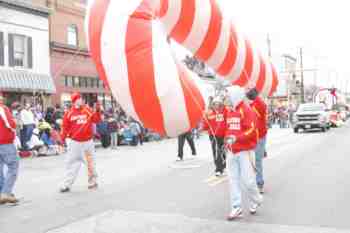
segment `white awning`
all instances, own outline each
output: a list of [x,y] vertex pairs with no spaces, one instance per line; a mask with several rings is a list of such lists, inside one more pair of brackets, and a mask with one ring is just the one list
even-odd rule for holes
[[56,92],[55,85],[53,79],[50,75],[44,74],[40,74],[24,71],[14,70],[0,69],[0,91],[9,91],[32,92],[42,92],[51,94]]

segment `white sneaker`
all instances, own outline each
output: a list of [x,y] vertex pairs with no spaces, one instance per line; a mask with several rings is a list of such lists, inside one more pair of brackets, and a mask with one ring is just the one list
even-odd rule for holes
[[183,159],[182,160],[179,156],[176,160],[176,162],[180,162],[184,160]]
[[217,177],[219,177],[223,175],[224,174],[220,172],[216,172],[215,175]]
[[255,215],[257,213],[257,209],[261,206],[261,203],[255,203],[251,205],[249,209],[250,213],[253,215]]
[[236,207],[236,209],[235,207],[227,217],[228,222],[229,221],[232,221],[238,218],[243,217],[243,212],[241,207]]

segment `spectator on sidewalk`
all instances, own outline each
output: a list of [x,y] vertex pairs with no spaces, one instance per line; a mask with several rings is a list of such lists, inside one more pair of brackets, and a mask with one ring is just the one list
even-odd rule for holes
[[[13,189],[16,182],[18,173],[19,161],[16,148],[14,143],[15,141],[16,123],[10,111],[3,103],[3,98],[0,94],[0,204],[13,203],[17,203],[18,199],[13,195]],[[7,173],[8,174],[4,175],[4,169],[5,165],[7,168]]]
[[108,120],[108,131],[110,132],[111,136],[111,148],[113,149],[117,149],[118,143],[118,130],[119,128],[117,120],[112,116],[110,116]]
[[55,112],[54,108],[50,107],[48,107],[46,111],[45,117],[45,121],[51,125],[54,125],[55,123],[54,114],[54,110]]
[[54,112],[53,117],[55,128],[56,130],[60,130],[62,122],[64,112],[63,111],[60,106],[60,105],[57,104],[55,107],[55,111]]
[[140,140],[141,129],[139,124],[134,120],[131,118],[130,117],[129,124],[129,128],[131,132],[132,136],[132,140],[131,145],[136,146],[137,146]]
[[31,110],[31,106],[28,102],[25,106],[25,108],[21,110],[20,115],[20,120],[22,124],[22,128],[20,133],[20,137],[22,150],[28,150],[28,146],[27,144],[31,137],[34,129],[35,127],[35,117],[32,111]]
[[101,115],[101,121],[97,124],[96,125],[96,129],[98,134],[100,135],[101,139],[102,147],[104,148],[108,148],[111,144],[111,134],[108,127],[108,121],[106,120],[104,115]]
[[215,173],[217,177],[223,175],[224,171],[226,167],[226,154],[224,148],[225,124],[225,119],[224,121],[225,113],[225,109],[223,104],[223,100],[219,97],[216,97],[212,102],[212,107],[206,114],[205,118],[203,122],[203,130],[208,131],[209,137],[211,144],[213,156],[215,167]]
[[258,140],[257,145],[255,149],[255,156],[256,176],[256,180],[260,193],[263,194],[264,192],[264,185],[265,183],[263,175],[263,159],[265,155],[266,151],[266,139],[268,130],[267,126],[268,124],[267,120],[268,116],[267,110],[267,106],[263,99],[259,95],[258,91],[254,88],[247,92],[247,97],[250,102],[250,105],[253,111],[256,115],[256,120],[257,118],[256,124],[258,135]]
[[[257,142],[257,136],[255,122],[256,121],[255,116],[250,107],[244,103],[245,93],[243,89],[237,86],[232,86],[228,88],[228,94],[230,105],[227,107],[225,121],[226,125],[225,144],[227,151],[228,172],[229,176],[231,206],[232,210],[226,219],[230,221],[242,216],[242,194],[245,193],[249,202],[249,211],[252,215],[256,213],[263,200],[262,196],[259,192],[256,182],[256,177],[254,171],[254,152]],[[242,188],[245,189],[243,193]]]
[[178,136],[178,156],[177,161],[183,161],[183,150],[185,142],[186,139],[191,149],[192,155],[195,156],[197,155],[195,145],[193,138],[193,135],[191,130]]

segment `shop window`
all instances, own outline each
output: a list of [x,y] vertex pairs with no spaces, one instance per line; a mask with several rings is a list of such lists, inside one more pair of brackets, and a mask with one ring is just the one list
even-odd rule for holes
[[73,79],[72,78],[74,77],[70,76],[65,76],[65,83],[67,87],[73,87]]
[[78,46],[78,29],[76,25],[69,25],[67,31],[67,41],[68,45],[70,45],[76,47]]
[[86,78],[84,77],[79,77],[79,87],[82,88],[86,88],[87,86]]
[[75,87],[79,87],[80,83],[79,82],[79,77],[73,77],[73,86]]

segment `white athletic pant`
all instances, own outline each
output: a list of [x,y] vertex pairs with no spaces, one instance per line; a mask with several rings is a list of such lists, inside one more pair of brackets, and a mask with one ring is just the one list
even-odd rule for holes
[[75,180],[79,172],[81,165],[85,163],[87,165],[88,173],[88,183],[90,184],[96,182],[97,174],[96,169],[95,154],[95,150],[93,140],[90,140],[85,142],[81,142],[70,140],[67,144],[68,148],[68,152],[66,156],[66,172],[64,182],[64,187],[71,187]]
[[245,191],[247,193],[249,202],[250,205],[255,204],[260,204],[262,201],[262,195],[259,193],[256,182],[256,176],[255,172],[254,167],[255,156],[254,151],[244,151],[237,154],[233,154],[232,152],[228,151],[227,158],[227,165],[230,183],[230,192],[231,202],[232,208],[242,207],[242,191]]

